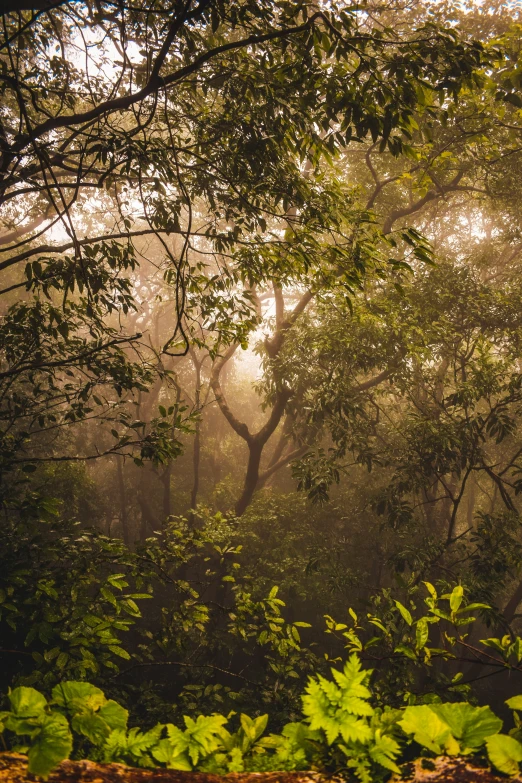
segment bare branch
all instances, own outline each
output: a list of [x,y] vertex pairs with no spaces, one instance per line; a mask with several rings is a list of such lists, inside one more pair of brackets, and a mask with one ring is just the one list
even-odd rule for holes
[[216,401],[222,413],[234,431],[243,439],[248,443],[253,439],[247,425],[239,420],[232,412],[223,392],[220,382],[220,372],[233,355],[239,346],[239,343],[235,343],[228,348],[223,356],[219,358],[215,361],[210,374],[210,384],[214,393]]
[[303,445],[289,452],[267,468],[264,472],[260,474],[258,482],[258,489],[264,486],[264,485],[271,476],[283,467],[287,465],[291,462],[300,458],[308,451],[309,447],[308,445]]

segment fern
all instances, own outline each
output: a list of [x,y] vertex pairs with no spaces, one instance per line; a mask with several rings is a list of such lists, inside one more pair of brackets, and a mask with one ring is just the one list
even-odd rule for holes
[[400,748],[398,742],[391,737],[383,734],[379,728],[374,733],[373,743],[369,749],[369,754],[372,760],[384,768],[393,772],[400,773],[400,770],[394,760],[399,756]]
[[319,675],[309,681],[303,700],[303,710],[312,730],[323,731],[328,745],[332,746],[340,738],[338,749],[345,757],[345,765],[353,770],[362,782],[370,781],[375,767],[391,771],[399,771],[395,759],[399,756],[400,748],[396,740],[387,734],[388,727],[378,720],[369,720],[376,717],[375,711],[369,702],[371,694],[368,684],[372,670],[362,670],[360,660],[354,652],[346,663],[342,672],[332,669],[333,683]]
[[168,768],[183,770],[191,770],[202,759],[210,755],[221,746],[220,731],[227,721],[224,716],[214,715],[208,717],[199,716],[196,721],[185,715],[184,720],[186,727],[185,732],[172,724],[166,726],[168,738],[161,740],[152,752],[155,759],[166,764]]
[[144,733],[137,728],[132,728],[127,732],[122,729],[115,729],[109,736],[103,746],[102,751],[104,761],[109,762],[109,761],[120,762],[145,767],[154,765],[148,752],[157,744],[163,730],[163,726],[159,724],[149,731]]
[[346,742],[357,741],[367,742],[371,735],[367,720],[361,719],[371,717],[374,711],[368,701],[372,694],[366,685],[372,671],[362,671],[360,662],[356,655],[352,654],[344,667],[343,672],[331,669],[335,682],[328,681],[320,675],[310,679],[303,697],[303,712],[309,721],[312,730],[323,730],[327,740],[331,746],[340,734]]

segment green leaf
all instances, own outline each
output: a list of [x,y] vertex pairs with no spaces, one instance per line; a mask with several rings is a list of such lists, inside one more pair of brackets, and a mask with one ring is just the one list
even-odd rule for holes
[[503,654],[505,650],[501,643],[501,641],[497,638],[489,638],[487,639],[481,639],[480,642],[485,646],[490,647],[494,649]]
[[69,659],[69,655],[67,653],[63,652],[61,653],[60,653],[56,660],[56,667],[59,669],[63,669],[66,665]]
[[59,706],[66,710],[68,715],[72,717],[72,727],[74,731],[85,736],[96,745],[102,745],[112,731],[116,729],[126,729],[128,716],[128,711],[112,700],[107,701],[102,691],[89,683],[84,682],[68,681],[55,686],[52,692],[53,701]]
[[175,748],[169,739],[161,739],[158,743],[151,751],[152,756],[161,763],[165,764],[167,768],[185,771],[192,771],[192,766],[186,753],[182,752]]
[[371,759],[386,769],[396,773],[400,774],[400,770],[394,760],[398,757],[400,750],[399,744],[391,737],[382,734],[378,728],[375,732],[374,744],[370,748],[369,752]]
[[146,732],[142,732],[137,728],[133,728],[128,732],[127,743],[128,752],[137,758],[145,752],[149,750],[156,745],[163,730],[163,724],[157,724],[154,728]]
[[235,747],[230,750],[229,759],[227,763],[227,772],[244,772],[244,757],[242,752],[240,748]]
[[513,697],[512,697],[505,702],[510,709],[515,710],[522,710],[522,695],[518,695]]
[[189,739],[188,751],[193,763],[196,764],[199,756],[207,755],[216,750],[219,745],[219,732],[221,728],[227,721],[226,717],[216,714],[209,716],[198,716],[196,721],[184,715],[184,720],[187,727],[185,734]]
[[419,652],[426,644],[429,638],[429,629],[427,621],[425,618],[421,618],[417,621],[416,628],[416,648]]
[[72,749],[72,738],[67,719],[59,713],[52,713],[44,717],[39,733],[33,741],[28,754],[28,770],[33,774],[43,777],[47,777],[49,773],[55,766],[68,757]]
[[86,682],[74,681],[68,681],[59,684],[52,689],[52,700],[55,704],[68,710],[69,712],[76,713],[86,709],[97,710],[107,701],[102,690]]
[[410,734],[418,744],[438,754],[444,751],[449,755],[455,755],[459,753],[459,745],[453,737],[447,724],[428,705],[408,706],[404,711],[403,718],[398,723],[406,734]]
[[[168,739],[161,741],[152,753],[157,760],[164,761],[170,768],[179,769],[188,769],[187,764],[195,766],[199,760],[206,757],[215,751],[222,743],[223,727],[227,722],[227,717],[215,714],[210,716],[199,716],[194,720],[188,716],[184,716],[186,731],[182,730],[172,724],[167,724]],[[246,724],[250,719],[245,716],[242,722]],[[255,731],[253,720],[251,729]],[[160,754],[161,758],[156,754]]]
[[107,579],[107,583],[116,588],[121,590],[124,586],[128,586],[127,581],[122,584],[122,580],[125,580],[127,574],[121,573],[111,574]]
[[293,722],[285,725],[283,728],[281,734],[292,741],[292,743],[300,747],[304,747],[308,740],[320,741],[320,734],[311,730],[309,726],[302,722]]
[[118,646],[114,645],[108,645],[108,649],[114,654],[121,658],[125,659],[126,660],[131,660],[131,657],[129,653],[124,649]]
[[394,653],[400,653],[405,656],[411,659],[416,661],[417,657],[413,651],[413,650],[402,644],[394,648]]
[[401,615],[408,625],[411,626],[413,622],[412,616],[408,609],[401,604],[398,600],[395,600],[395,604]]
[[119,761],[123,761],[128,745],[126,732],[122,730],[113,730],[110,734],[103,748],[103,760],[106,762]]
[[522,745],[512,737],[498,734],[489,738],[486,743],[489,760],[499,771],[505,774],[513,776],[517,774],[519,770],[519,762],[522,761]]
[[263,715],[253,720],[248,716],[244,714],[240,714],[240,720],[241,726],[247,738],[253,743],[262,735],[265,730],[268,720],[268,714]]
[[367,742],[367,723],[356,719],[360,717],[371,716],[374,711],[368,700],[371,694],[365,684],[371,672],[361,670],[361,664],[356,654],[352,654],[341,672],[331,669],[335,682],[328,681],[321,674],[310,679],[302,700],[304,713],[312,730],[323,730],[330,745],[344,731],[347,737],[354,737],[357,733],[360,741]]
[[354,743],[359,742],[364,744],[368,743],[371,738],[373,733],[366,720],[357,718],[353,715],[347,715],[338,729],[345,743]]
[[30,687],[22,686],[13,690],[9,695],[9,699],[13,713],[18,717],[23,718],[31,718],[40,716],[44,711],[47,705],[47,700],[40,692]]
[[437,704],[430,704],[430,709],[438,715],[449,727],[453,736],[460,742],[461,747],[464,752],[474,750],[480,747],[488,737],[498,733],[502,728],[502,720],[495,715],[488,706],[475,707],[467,703],[455,703]]
[[491,606],[483,603],[474,602],[466,605],[459,609],[459,613],[477,610],[478,609],[491,609]]
[[89,739],[94,745],[103,745],[110,733],[110,727],[97,713],[91,712],[76,715],[72,718],[71,725],[75,733],[81,734]]
[[269,718],[269,714],[258,716],[258,717],[254,719],[255,733],[255,739],[257,740],[264,732],[267,726]]
[[437,594],[436,590],[433,585],[429,582],[425,581],[424,583],[429,592],[431,596],[434,600],[437,600]]
[[453,590],[450,596],[450,607],[452,612],[457,612],[459,609],[463,599],[464,592],[462,586],[458,585]]
[[119,729],[126,730],[129,712],[114,700],[108,700],[101,708],[98,714],[107,724],[111,730]]

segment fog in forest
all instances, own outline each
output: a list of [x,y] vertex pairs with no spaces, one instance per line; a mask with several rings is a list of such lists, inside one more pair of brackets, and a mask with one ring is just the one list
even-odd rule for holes
[[36,687],[47,695],[62,681],[89,681],[125,706],[136,726],[212,713],[270,714],[272,731],[300,718],[301,695],[310,676],[327,673],[354,653],[375,672],[372,687],[378,708],[450,702],[490,705],[504,720],[511,714],[503,701],[522,690],[522,198],[522,19],[518,3],[405,2],[171,1],[24,3],[6,1],[0,54],[0,494],[3,534],[0,556],[0,685]]

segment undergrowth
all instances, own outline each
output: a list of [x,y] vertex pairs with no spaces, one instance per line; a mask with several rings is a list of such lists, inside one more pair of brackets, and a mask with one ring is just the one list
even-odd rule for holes
[[114,700],[106,698],[102,690],[87,682],[67,681],[55,686],[49,699],[33,687],[21,686],[8,693],[10,710],[0,713],[0,727],[5,747],[28,754],[30,773],[44,777],[65,758],[85,758],[103,762],[117,762],[145,768],[163,767],[179,770],[221,773],[247,771],[332,770],[365,783],[385,780],[392,772],[400,773],[400,764],[420,755],[471,756],[490,763],[496,770],[507,775],[517,774],[522,756],[522,729],[517,711],[522,708],[522,694],[506,701],[514,715],[514,727],[507,733],[502,733],[503,723],[488,706],[477,707],[467,702],[417,704],[398,709],[374,707],[370,684],[372,669],[363,669],[357,653],[352,653],[341,670],[332,667],[330,679],[319,675],[310,677],[302,698],[302,721],[287,723],[279,734],[267,733],[268,714],[251,717],[244,714],[184,716],[184,726],[159,723],[147,732],[128,725],[128,711]]

